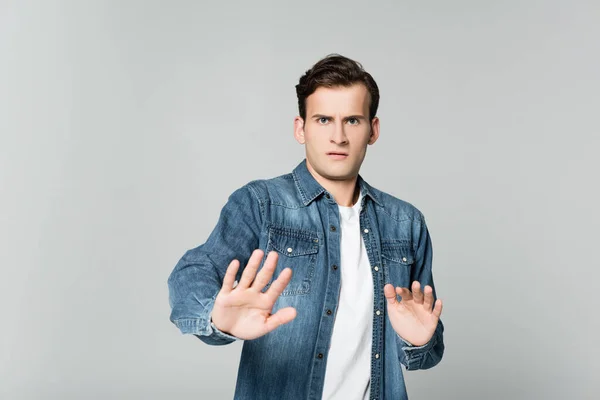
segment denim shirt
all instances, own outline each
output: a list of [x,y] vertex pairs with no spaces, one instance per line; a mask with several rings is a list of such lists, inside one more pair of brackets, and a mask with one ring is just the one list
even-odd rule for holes
[[[274,250],[280,254],[275,274],[265,290],[286,266],[294,271],[290,282],[276,302],[273,311],[290,306],[298,311],[294,320],[257,339],[244,341],[238,374],[234,399],[279,400],[321,399],[326,366],[340,289],[340,223],[338,206],[331,195],[313,178],[304,160],[290,173],[274,178],[249,182],[231,195],[222,210],[217,224],[205,243],[185,252],[168,278],[169,300],[172,310],[170,320],[185,334],[193,334],[209,345],[226,345],[238,339],[216,329],[211,323],[210,315],[229,263],[234,259],[240,260],[238,280],[253,250],[259,248],[267,253]],[[360,228],[372,270],[374,295],[371,361],[371,399],[407,399],[402,364],[407,370],[428,369],[439,363],[444,353],[443,326],[441,319],[430,342],[422,346],[413,346],[404,340],[394,331],[388,318],[383,288],[386,283],[408,288],[414,280],[433,287],[434,298],[437,298],[432,276],[432,248],[430,236],[422,213],[411,204],[371,187],[359,175],[357,182],[363,194],[360,218]]]

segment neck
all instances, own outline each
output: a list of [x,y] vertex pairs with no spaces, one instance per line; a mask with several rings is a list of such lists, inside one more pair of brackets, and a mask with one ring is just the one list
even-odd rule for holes
[[350,207],[354,205],[358,199],[360,190],[357,184],[358,176],[353,176],[352,178],[340,180],[334,180],[326,178],[317,173],[307,161],[307,168],[316,181],[332,195],[338,205],[348,207]]

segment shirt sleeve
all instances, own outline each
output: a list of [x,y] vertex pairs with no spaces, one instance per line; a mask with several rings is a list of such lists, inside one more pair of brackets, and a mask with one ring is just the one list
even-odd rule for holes
[[[440,319],[433,335],[429,342],[421,346],[414,346],[403,338],[396,334],[396,339],[400,361],[408,370],[428,369],[438,364],[442,359],[445,347],[443,338],[444,326],[441,319]],[[414,267],[411,274],[410,285],[416,280],[420,282],[422,289],[427,285],[433,288],[434,303],[437,298],[432,271],[432,259],[433,255],[431,239],[423,215],[419,213],[420,217],[413,231],[419,236],[413,241],[417,243],[416,250]]]
[[211,324],[211,314],[216,297],[221,288],[226,269],[232,260],[236,259],[241,263],[237,276],[238,281],[252,252],[258,247],[263,218],[263,208],[256,189],[250,183],[232,193],[221,212],[218,221],[205,243],[186,252],[178,262],[168,278],[169,302],[171,309],[170,320],[178,327],[182,334],[193,334],[207,344],[216,345],[226,345],[238,339],[221,331]]

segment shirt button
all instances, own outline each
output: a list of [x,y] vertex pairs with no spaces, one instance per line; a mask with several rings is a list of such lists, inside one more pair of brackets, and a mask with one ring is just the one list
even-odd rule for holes
[[377,353],[376,355],[375,353],[375,358],[378,359],[379,359],[379,353]]
[[369,230],[368,229],[364,229],[364,233],[369,233]]
[[331,227],[330,225],[330,229],[333,233],[334,232],[336,231],[336,227],[332,225]]
[[336,270],[338,269],[338,266],[334,264],[332,267],[335,271]]
[[376,316],[377,314],[378,316],[381,314],[380,310],[377,310],[376,312]]
[[376,271],[380,270],[379,269],[378,266],[375,266],[374,269]]
[[327,315],[331,315],[332,313],[332,311],[328,309],[327,312],[326,310]]
[[407,261],[407,258],[406,257],[402,257],[402,261],[405,262]]
[[320,353],[316,356],[320,359],[324,358],[323,357],[323,354],[321,353]]
[[287,252],[290,253],[294,250],[290,247],[288,249],[287,247]]

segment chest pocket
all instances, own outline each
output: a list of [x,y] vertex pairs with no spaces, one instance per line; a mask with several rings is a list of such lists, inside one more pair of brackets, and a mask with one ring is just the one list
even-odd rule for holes
[[292,269],[292,278],[282,293],[281,296],[299,295],[306,294],[310,292],[316,264],[319,247],[319,242],[317,233],[289,228],[269,227],[269,238],[266,251],[265,256],[271,251],[277,251],[279,255],[277,266],[273,277],[265,289],[265,291],[286,267]]
[[408,287],[410,283],[412,268],[415,261],[414,256],[410,240],[406,239],[382,239],[381,246],[382,259],[384,266],[384,270],[386,282],[391,283],[396,286]]

